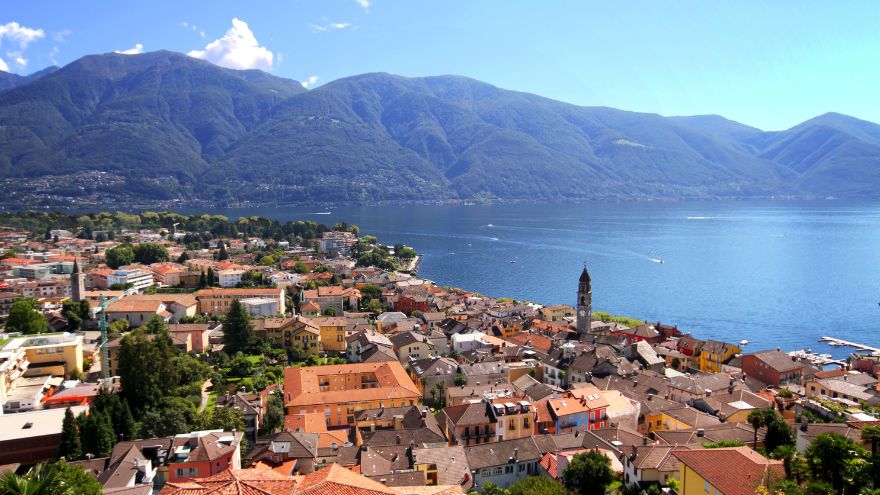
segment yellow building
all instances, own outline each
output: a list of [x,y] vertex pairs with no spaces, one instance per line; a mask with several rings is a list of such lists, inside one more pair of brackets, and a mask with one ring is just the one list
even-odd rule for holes
[[546,306],[540,309],[539,312],[542,320],[554,322],[562,321],[567,317],[574,317],[574,310],[572,306],[561,304],[558,305]]
[[531,410],[531,402],[524,398],[512,398],[503,398],[493,399],[490,404],[490,410],[492,415],[497,422],[495,430],[497,441],[511,440],[531,436],[535,433],[533,416]]
[[650,412],[645,412],[644,434],[653,431],[672,431],[703,428],[722,423],[719,419],[715,417],[701,412],[690,407],[682,406],[682,407]]
[[324,351],[328,351],[341,353],[345,353],[346,349],[346,319],[343,317],[320,317],[316,318],[304,318],[303,321],[312,326],[318,327],[320,335],[320,340]]
[[44,334],[12,339],[3,347],[3,351],[23,351],[28,364],[26,376],[42,376],[46,375],[63,376],[68,376],[75,370],[83,372],[83,336],[69,333],[60,333],[58,334]]
[[765,485],[772,479],[781,479],[785,477],[782,461],[768,459],[748,447],[688,450],[675,451],[672,453],[680,462],[679,474],[680,486],[678,493],[682,495],[736,495],[754,494],[759,486]]
[[254,330],[259,334],[264,334],[266,341],[271,344],[281,346],[293,352],[301,359],[313,355],[318,355],[323,352],[320,331],[319,327],[310,319],[288,317],[286,318],[272,318],[253,320]]
[[719,341],[709,340],[703,344],[699,355],[698,366],[700,371],[717,373],[722,371],[722,365],[736,355],[742,352],[740,348],[736,345]]

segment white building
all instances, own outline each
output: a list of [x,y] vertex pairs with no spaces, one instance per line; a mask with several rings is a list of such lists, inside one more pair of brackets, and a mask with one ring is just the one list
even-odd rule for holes
[[462,333],[453,334],[451,338],[453,349],[459,354],[470,351],[483,348],[491,348],[492,344],[488,342],[483,338],[486,336],[483,332],[474,331],[474,332],[462,334]]
[[218,278],[220,287],[225,288],[235,288],[241,281],[242,277],[245,273],[245,271],[240,269],[229,269],[218,272]]
[[280,313],[278,305],[278,300],[274,298],[246,298],[239,301],[252,316],[274,316]]
[[129,284],[139,292],[149,287],[154,285],[153,273],[147,270],[136,268],[129,268],[123,267],[107,276],[108,287],[117,284],[125,287]]

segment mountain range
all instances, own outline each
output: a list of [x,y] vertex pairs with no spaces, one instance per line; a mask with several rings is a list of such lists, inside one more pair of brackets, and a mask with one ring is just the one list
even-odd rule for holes
[[60,68],[52,67],[25,77],[0,72],[0,183],[8,192],[5,204],[43,203],[87,196],[124,204],[154,201],[278,204],[464,200],[540,201],[557,200],[751,197],[872,198],[880,196],[880,125],[831,112],[780,132],[766,132],[715,115],[671,117],[599,107],[582,107],[457,76],[409,78],[377,72],[340,79],[308,91],[299,82],[258,71],[233,71],[178,53],[162,51],[136,55],[108,54],[86,56]]

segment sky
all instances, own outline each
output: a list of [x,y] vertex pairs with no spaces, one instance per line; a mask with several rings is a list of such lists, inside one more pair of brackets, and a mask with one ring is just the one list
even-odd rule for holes
[[674,115],[717,114],[765,130],[781,130],[828,111],[838,112],[880,123],[880,1],[746,1],[724,2],[708,0],[580,1],[405,0],[225,1],[68,1],[24,0],[3,3],[0,13],[0,69],[24,75],[53,64],[64,65],[88,54],[114,52],[135,53],[164,49],[178,51],[231,68],[257,68],[316,87],[339,78],[369,72],[387,72],[410,77],[453,74],[475,78],[505,89],[529,92],[575,104]]

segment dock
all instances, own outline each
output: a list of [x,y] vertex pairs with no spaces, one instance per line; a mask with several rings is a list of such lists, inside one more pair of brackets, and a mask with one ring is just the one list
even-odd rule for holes
[[880,348],[870,346],[858,343],[835,338],[826,336],[824,336],[819,339],[820,342],[826,342],[838,346],[843,346],[850,347],[866,351],[870,351],[872,353],[880,354]]
[[846,366],[846,361],[834,359],[831,355],[825,354],[819,354],[807,349],[802,349],[789,352],[787,354],[792,357],[801,360],[805,360],[816,366],[824,367],[832,365],[841,366]]

